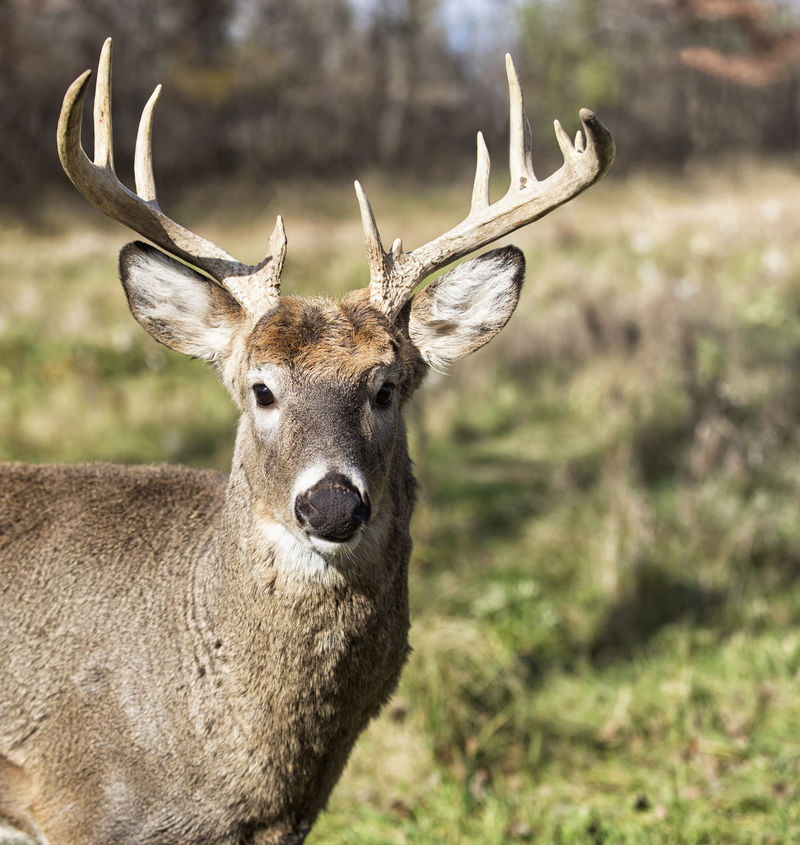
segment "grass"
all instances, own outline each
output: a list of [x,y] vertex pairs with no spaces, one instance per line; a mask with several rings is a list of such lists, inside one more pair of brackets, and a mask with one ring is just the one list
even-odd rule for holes
[[[395,699],[362,738],[309,843],[771,843],[800,841],[800,628],[800,171],[790,163],[730,162],[719,169],[606,183],[512,239],[527,252],[529,280],[516,316],[495,342],[447,377],[431,377],[408,420],[423,493],[414,524],[412,656]],[[6,220],[0,232],[0,458],[30,460],[166,460],[225,467],[236,418],[211,372],[157,347],[131,320],[115,278],[115,253],[125,234],[97,215],[61,200],[46,209],[36,230]],[[285,215],[290,242],[285,285],[301,292],[340,291],[366,281],[356,209],[348,190],[279,186],[271,203]],[[372,197],[387,242],[402,233],[409,248],[445,229],[466,212],[466,190],[377,186]],[[252,261],[272,223],[253,205],[233,213],[193,214],[189,204],[175,216]]]

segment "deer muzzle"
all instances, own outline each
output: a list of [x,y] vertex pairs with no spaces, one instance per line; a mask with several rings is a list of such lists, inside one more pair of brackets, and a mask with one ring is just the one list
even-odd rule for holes
[[359,529],[370,519],[371,507],[368,494],[363,495],[345,476],[338,474],[328,474],[308,490],[298,495],[295,501],[295,516],[301,526],[308,532],[324,540],[343,543],[349,541]]

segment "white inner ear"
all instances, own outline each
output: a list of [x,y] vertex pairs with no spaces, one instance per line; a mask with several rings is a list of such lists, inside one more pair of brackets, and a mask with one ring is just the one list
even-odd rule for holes
[[127,262],[125,280],[132,311],[142,325],[159,340],[183,353],[209,361],[218,362],[229,351],[235,326],[229,316],[220,312],[214,300],[211,282],[203,279],[193,270],[171,259],[156,254],[138,253]]
[[493,338],[508,320],[517,304],[521,279],[521,261],[510,260],[506,249],[468,260],[435,281],[418,295],[413,303],[409,329],[410,337],[432,369],[444,370],[454,361],[479,348]]

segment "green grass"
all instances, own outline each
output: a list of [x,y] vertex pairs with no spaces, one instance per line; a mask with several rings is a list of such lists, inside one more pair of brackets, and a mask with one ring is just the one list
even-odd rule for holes
[[[447,377],[431,377],[408,419],[423,494],[414,522],[412,656],[393,702],[365,734],[308,843],[787,843],[800,841],[800,513],[800,171],[786,163],[755,167],[739,161],[714,172],[606,183],[512,239],[526,250],[529,280],[516,316],[495,342]],[[212,373],[157,347],[130,318],[115,276],[115,254],[125,235],[111,223],[71,205],[49,207],[37,231],[7,221],[0,233],[0,458],[29,460],[166,460],[225,467],[236,419]],[[274,194],[290,235],[285,287],[302,292],[340,292],[366,280],[356,208],[348,190],[285,187]],[[409,248],[455,223],[466,210],[467,184],[463,190],[379,186],[370,191],[386,242],[401,234]],[[188,205],[175,216],[252,261],[271,226],[270,209],[194,215]]]

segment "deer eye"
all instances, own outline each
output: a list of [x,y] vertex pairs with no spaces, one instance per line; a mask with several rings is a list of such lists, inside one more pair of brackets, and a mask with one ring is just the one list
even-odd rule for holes
[[267,407],[273,405],[275,401],[274,393],[265,385],[260,383],[253,386],[253,390],[257,404],[261,407]]
[[395,387],[395,385],[389,382],[383,384],[377,392],[375,399],[377,405],[382,406],[387,406],[390,404]]

